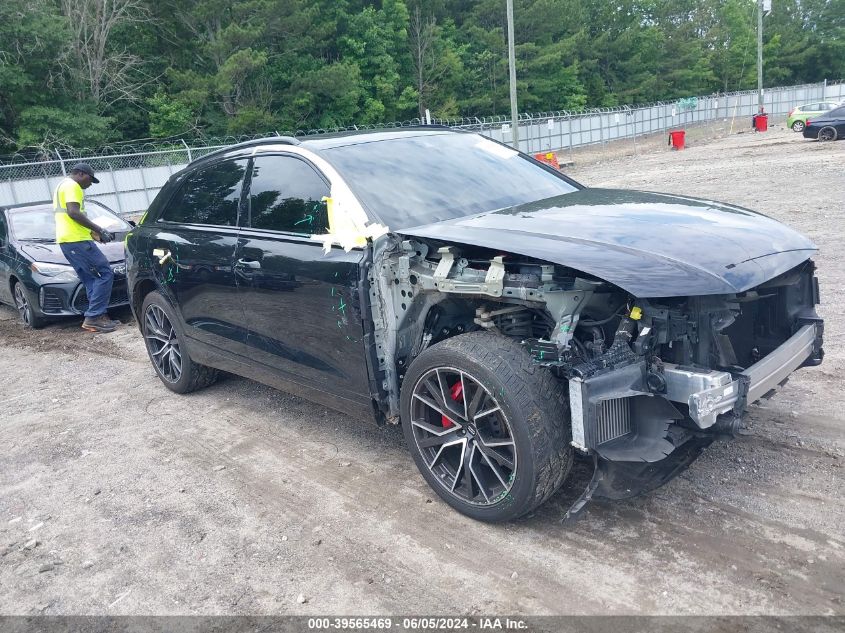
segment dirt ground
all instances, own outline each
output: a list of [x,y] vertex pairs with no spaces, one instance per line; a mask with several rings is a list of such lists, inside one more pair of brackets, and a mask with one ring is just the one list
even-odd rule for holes
[[[845,526],[845,398],[841,377],[845,367],[845,143],[810,143],[779,126],[765,134],[744,133],[709,142],[696,140],[682,153],[657,146],[641,156],[608,160],[607,150],[580,154],[570,173],[585,184],[672,192],[719,199],[760,210],[810,235],[818,243],[827,357],[822,367],[800,371],[775,398],[752,411],[749,435],[715,443],[686,473],[650,495],[623,502],[597,502],[573,525],[558,522],[579,490],[574,483],[531,516],[509,525],[478,524],[452,511],[428,489],[405,450],[399,429],[370,426],[247,380],[228,377],[207,390],[188,396],[171,395],[155,377],[136,329],[128,324],[112,336],[85,334],[76,321],[24,333],[11,309],[0,307],[0,614],[720,614],[844,614]],[[579,488],[589,474],[582,465],[574,477]]]

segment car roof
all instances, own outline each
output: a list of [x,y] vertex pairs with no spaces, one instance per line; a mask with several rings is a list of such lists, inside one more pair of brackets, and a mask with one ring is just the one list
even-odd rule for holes
[[367,131],[363,133],[359,132],[346,132],[338,134],[319,135],[302,139],[301,146],[317,151],[359,144],[394,140],[406,138],[440,136],[449,134],[462,133],[439,125],[435,130],[430,127],[409,129],[405,128]]
[[[37,201],[39,202],[20,203],[12,205],[8,205],[0,206],[0,211],[6,211],[15,213],[31,211],[41,211],[48,210],[52,211],[54,208],[52,201]],[[114,211],[104,204],[94,199],[87,199],[85,204],[92,203],[117,216]]]
[[297,138],[286,136],[274,136],[256,139],[225,147],[205,155],[191,162],[189,167],[193,167],[226,155],[250,148],[255,148],[259,149],[263,146],[285,145],[298,146],[317,151],[358,144],[424,136],[464,133],[462,131],[439,125],[431,125],[367,130],[351,130],[318,134]]
[[37,203],[23,203],[14,205],[10,205],[2,207],[3,210],[14,213],[33,211],[41,211],[51,209],[53,209],[52,202],[41,202]]

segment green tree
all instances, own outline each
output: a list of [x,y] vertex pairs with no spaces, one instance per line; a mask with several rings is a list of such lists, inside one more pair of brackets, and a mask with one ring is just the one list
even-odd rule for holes
[[[420,117],[427,108],[436,118],[509,114],[506,20],[504,0],[108,0],[3,0],[0,4],[0,151],[10,152],[28,145],[87,145],[142,137],[239,135],[328,128]],[[756,0],[748,0],[514,0],[519,105],[522,111],[542,111],[643,102],[752,88],[756,85]],[[845,2],[841,0],[777,0],[765,23],[765,82],[767,86],[845,78]]]

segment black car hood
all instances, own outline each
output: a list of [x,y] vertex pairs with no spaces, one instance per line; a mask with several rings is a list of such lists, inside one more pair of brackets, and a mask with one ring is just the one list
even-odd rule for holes
[[761,214],[735,206],[699,199],[636,191],[586,188],[572,193],[532,203],[466,217],[400,230],[403,235],[485,247],[567,266],[610,282],[638,297],[665,297],[736,293],[750,289],[792,268],[810,257],[818,249],[810,240],[786,226]]
[[[17,249],[28,257],[35,261],[59,264],[68,264],[58,244],[54,243],[48,243],[28,242],[22,241],[17,243]],[[110,263],[122,262],[125,258],[123,241],[116,237],[115,241],[105,244],[98,244],[99,249],[103,252]]]

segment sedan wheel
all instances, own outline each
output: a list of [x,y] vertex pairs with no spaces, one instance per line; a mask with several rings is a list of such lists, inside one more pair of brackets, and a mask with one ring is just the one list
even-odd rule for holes
[[837,136],[837,131],[834,127],[828,126],[820,130],[817,137],[819,141],[831,141],[836,140]]
[[45,323],[44,319],[37,315],[30,301],[25,288],[21,282],[17,282],[14,286],[13,293],[14,303],[23,324],[25,328],[41,328]]
[[411,363],[402,385],[400,408],[406,442],[420,472],[431,488],[447,503],[460,512],[478,520],[494,522],[511,520],[529,512],[549,498],[564,482],[573,461],[568,403],[565,385],[546,368],[538,366],[518,341],[488,332],[471,332],[441,342],[425,350]]
[[792,130],[796,132],[801,132],[803,131],[805,127],[805,123],[799,120],[794,122],[792,126]]
[[207,386],[216,381],[218,375],[217,370],[194,362],[185,349],[184,338],[179,327],[176,314],[166,298],[161,292],[155,291],[148,294],[145,298],[140,312],[142,316],[141,328],[148,354],[157,374],[168,389],[177,393],[188,393]]

